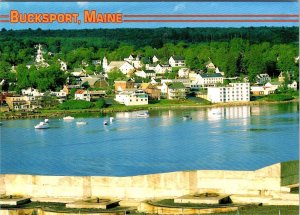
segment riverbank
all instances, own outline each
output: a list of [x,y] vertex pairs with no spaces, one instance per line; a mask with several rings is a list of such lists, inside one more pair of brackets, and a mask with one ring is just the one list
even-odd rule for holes
[[56,118],[68,115],[76,114],[80,114],[99,113],[104,115],[107,114],[119,112],[126,112],[144,110],[150,110],[181,109],[190,109],[213,108],[223,107],[242,106],[251,106],[268,105],[277,104],[292,103],[299,102],[299,98],[287,101],[260,101],[238,102],[221,103],[213,104],[204,104],[193,102],[184,102],[161,104],[160,103],[156,104],[151,104],[144,106],[134,106],[114,105],[104,108],[99,109],[95,108],[89,109],[60,110],[59,109],[45,110],[42,109],[37,112],[2,112],[0,115],[0,119],[5,120],[15,119],[38,118]]

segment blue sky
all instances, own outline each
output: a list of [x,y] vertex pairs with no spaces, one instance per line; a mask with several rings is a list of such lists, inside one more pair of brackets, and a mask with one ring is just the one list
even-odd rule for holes
[[[84,9],[92,10],[93,9],[100,13],[105,13],[109,12],[114,13],[119,12],[125,14],[298,14],[299,9],[298,2],[64,2],[29,2],[25,3],[15,2],[0,2],[0,14],[9,14],[10,10],[14,9],[26,13],[57,12],[66,13],[75,12],[79,13],[81,18]],[[1,27],[4,27],[8,29],[25,29],[30,28],[34,29],[38,28],[47,29],[73,29],[96,28],[118,28],[122,27],[133,28],[175,27],[219,27],[264,26],[293,26],[300,25],[297,23],[133,23],[111,24],[34,24],[19,24],[0,23]]]

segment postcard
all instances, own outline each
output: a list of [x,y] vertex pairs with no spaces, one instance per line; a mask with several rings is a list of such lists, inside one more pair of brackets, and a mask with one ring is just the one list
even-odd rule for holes
[[57,214],[232,214],[299,214],[299,6],[297,1],[252,2],[234,1],[148,1],[142,2],[122,1],[118,2],[0,1],[0,81],[1,97],[0,128],[1,132],[0,155],[0,215],[21,214],[36,215]]

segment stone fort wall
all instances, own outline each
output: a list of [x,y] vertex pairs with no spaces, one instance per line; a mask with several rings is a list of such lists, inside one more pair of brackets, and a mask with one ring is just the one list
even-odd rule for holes
[[232,194],[254,194],[267,195],[272,193],[281,191],[281,164],[279,163],[264,168],[253,171],[235,171],[213,170],[205,170],[185,171],[166,173],[145,175],[122,177],[90,176],[52,176],[32,175],[10,174],[4,174],[0,175],[0,194],[13,195],[23,195],[32,197],[63,198],[74,198],[79,199],[89,197],[102,197],[124,199],[135,199],[139,200],[161,198],[172,198],[192,193],[213,192]]

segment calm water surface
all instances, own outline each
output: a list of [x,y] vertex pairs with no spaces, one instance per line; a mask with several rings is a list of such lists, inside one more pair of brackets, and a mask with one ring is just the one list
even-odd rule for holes
[[[248,106],[193,110],[169,110],[150,111],[150,117],[146,119],[142,118],[136,118],[136,113],[117,113],[113,115],[116,120],[110,126],[103,126],[103,122],[109,116],[92,116],[83,118],[78,115],[73,122],[65,122],[60,119],[50,119],[51,129],[39,130],[33,128],[41,119],[15,120],[3,121],[3,126],[1,126],[0,173],[40,174],[47,175],[93,175],[124,176],[185,170],[206,169],[252,170],[283,161],[298,159],[299,104],[289,104],[269,105],[252,107]],[[88,121],[87,125],[79,126],[75,124],[80,120]],[[187,114],[191,115],[193,120],[183,120],[182,116]]]

